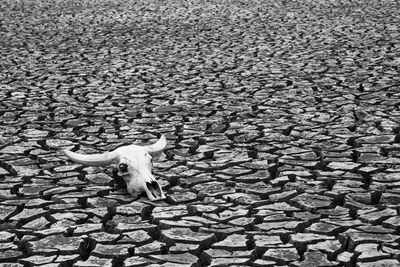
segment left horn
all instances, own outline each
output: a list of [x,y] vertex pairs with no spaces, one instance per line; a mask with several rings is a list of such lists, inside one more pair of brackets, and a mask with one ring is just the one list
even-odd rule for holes
[[62,151],[73,161],[84,165],[95,166],[103,166],[115,163],[118,157],[115,153],[111,152],[107,152],[100,154],[81,154],[70,151],[71,150],[66,150],[66,149]]
[[160,152],[166,148],[167,144],[167,140],[165,136],[163,135],[162,135],[159,140],[155,143],[151,145],[145,146],[146,150],[151,154],[156,154]]

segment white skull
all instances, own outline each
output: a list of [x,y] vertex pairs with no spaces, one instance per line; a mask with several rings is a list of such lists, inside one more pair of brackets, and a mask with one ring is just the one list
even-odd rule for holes
[[113,151],[100,154],[79,154],[65,149],[64,152],[72,161],[85,165],[94,166],[104,166],[115,163],[118,169],[118,174],[123,178],[127,185],[127,189],[130,194],[137,198],[144,192],[146,193],[149,200],[154,201],[167,198],[152,173],[152,155],[159,153],[167,146],[167,140],[163,134],[155,144],[146,146],[131,145],[119,147]]

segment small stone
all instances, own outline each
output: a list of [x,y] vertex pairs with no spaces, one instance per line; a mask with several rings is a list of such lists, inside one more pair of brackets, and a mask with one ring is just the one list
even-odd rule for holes
[[[25,185],[21,188],[19,190],[19,194],[24,197],[39,197],[42,193],[44,191],[49,189],[54,188],[54,186],[48,185],[44,185],[34,184],[36,185],[31,185],[27,186]],[[33,205],[29,206],[25,205],[25,207],[34,208],[41,207],[45,206],[46,203],[49,204],[53,202],[41,200],[40,199],[38,200],[34,200],[28,201]],[[35,207],[35,203],[34,201],[38,202],[39,200],[38,206]]]
[[358,253],[357,262],[369,262],[376,261],[384,259],[390,259],[391,255],[380,250],[380,248],[378,251],[378,248],[379,244],[370,243],[366,243],[364,244],[360,244],[355,247],[354,252]]
[[314,233],[318,234],[331,235],[335,235],[340,232],[343,228],[336,225],[331,224],[323,222],[317,222],[319,223],[315,223],[305,229],[306,232]]
[[247,193],[258,195],[262,198],[266,198],[270,195],[274,193],[277,193],[281,191],[281,188],[277,187],[273,187],[272,185],[268,184],[268,185],[263,182],[258,182],[254,183],[236,183],[235,187],[238,192],[242,192]]
[[353,258],[355,258],[355,255],[353,253],[346,251],[343,252],[337,256],[337,262],[338,260],[340,264],[341,262],[341,264],[346,266],[351,264]]
[[100,223],[84,223],[86,224],[81,224],[76,227],[73,232],[73,233],[74,236],[79,235],[77,236],[87,234],[100,231],[103,229],[103,225]]
[[338,235],[340,241],[343,242],[348,242],[349,249],[354,249],[357,245],[365,243],[387,243],[394,242],[398,239],[397,236],[390,234],[386,234],[368,233],[359,231],[352,229],[348,230]]
[[25,203],[24,208],[31,208],[29,209],[36,208],[43,208],[49,206],[50,204],[54,204],[52,203],[54,202],[45,200],[38,198],[34,198],[36,199],[31,199]]
[[40,217],[34,220],[30,221],[22,226],[21,228],[25,229],[38,230],[42,230],[47,228],[50,224],[50,223],[48,220],[43,217]]
[[91,184],[102,185],[106,186],[111,184],[112,183],[114,179],[108,175],[104,173],[96,173],[94,174],[87,174],[85,177],[85,181],[91,183]]
[[17,250],[5,250],[7,251],[2,251],[0,254],[0,261],[3,262],[14,262],[16,261],[23,256],[23,253],[21,251]]
[[240,218],[234,219],[228,222],[228,224],[232,225],[236,227],[242,227],[246,229],[252,229],[254,225],[255,221],[255,218],[249,217],[244,217]]
[[66,234],[69,229],[68,227],[53,227],[48,229],[36,231],[35,230],[34,234],[40,236],[40,237],[44,237],[52,235],[61,234]]
[[371,225],[367,224],[369,225],[363,225],[355,227],[355,229],[360,230],[364,232],[370,233],[385,234],[395,234],[395,231],[392,229],[388,229],[383,227],[379,225]]
[[45,253],[49,255],[53,255],[59,252],[65,254],[78,253],[80,248],[84,243],[84,236],[80,237],[66,237],[62,235],[54,235],[43,238],[37,241],[29,241],[28,243],[29,247],[28,251],[38,253]]
[[349,171],[353,171],[357,169],[357,168],[361,166],[362,165],[358,163],[348,162],[332,162],[327,165],[327,168],[333,171],[340,170]]
[[45,139],[49,133],[50,132],[46,131],[35,129],[27,129],[23,131],[22,134],[25,138],[32,139]]
[[248,266],[251,262],[250,258],[213,258],[208,266],[212,267],[229,266]]
[[8,146],[0,150],[0,154],[5,154],[20,155],[24,155],[25,151],[29,150],[29,148],[22,146]]
[[93,233],[89,234],[89,238],[93,240],[97,243],[104,244],[114,244],[117,239],[119,239],[120,235],[118,234],[112,234],[104,232],[100,232],[96,233]]
[[206,247],[217,240],[214,234],[195,232],[189,229],[183,228],[174,228],[172,229],[162,230],[161,235],[161,240],[167,243],[167,244],[182,243],[198,244],[201,246]]
[[[59,166],[54,168],[53,171],[57,173],[66,173],[71,172],[75,173],[73,172],[82,166],[78,164],[72,164],[70,165],[65,165]],[[70,175],[69,177],[73,176],[74,175]]]
[[235,189],[233,187],[229,187],[224,184],[226,183],[216,182],[207,182],[209,183],[204,183],[198,184],[192,187],[192,189],[196,191],[196,193],[200,194],[204,196],[215,197],[221,197],[226,194],[228,194],[235,193]]
[[327,259],[327,255],[322,253],[318,251],[313,251],[309,252],[305,252],[304,255],[304,260],[300,262],[293,262],[291,266],[301,267],[318,266],[339,266],[339,262],[332,262]]
[[314,214],[310,212],[296,212],[294,213],[293,214],[293,218],[298,219],[309,222],[309,223],[313,223],[318,221],[321,217],[321,215],[319,214]]
[[152,221],[157,222],[158,222],[162,219],[178,219],[188,214],[187,208],[184,206],[173,206],[169,207],[156,207],[152,212],[151,217]]
[[400,175],[398,172],[390,173],[382,173],[384,172],[380,173],[373,174],[371,178],[372,182],[390,183],[400,182]]
[[291,232],[298,231],[303,229],[306,222],[302,221],[292,220],[286,220],[288,221],[270,222],[266,222],[259,224],[254,225],[255,230],[260,231],[282,230],[288,230]]
[[34,255],[27,258],[20,259],[19,262],[28,265],[42,265],[53,262],[57,257],[56,255],[50,256],[49,256]]
[[5,175],[9,175],[10,174],[7,170],[2,167],[0,167],[0,177],[4,177]]
[[349,217],[344,217],[342,218],[332,218],[334,219],[329,218],[321,219],[321,223],[322,222],[338,226],[342,227],[346,229],[352,227],[356,227],[361,225],[365,225],[359,220],[355,220]]
[[135,246],[140,246],[150,242],[151,240],[152,242],[152,238],[146,231],[142,230],[136,230],[138,231],[127,232],[123,233],[124,238],[123,238],[117,242],[120,243],[131,243],[137,245]]
[[76,192],[77,190],[77,188],[71,187],[73,188],[63,187],[57,187],[49,189],[43,191],[42,194],[43,196],[47,197],[52,196],[58,194],[67,194],[71,192]]
[[212,225],[218,224],[218,222],[213,220],[207,219],[203,217],[197,216],[184,216],[186,217],[181,218],[187,221],[192,221],[197,223],[201,223],[203,225],[207,227],[210,227]]
[[388,208],[383,210],[378,211],[374,211],[366,213],[364,213],[358,216],[358,218],[362,221],[369,223],[375,224],[380,223],[385,220],[393,216],[396,216],[397,214],[397,210]]
[[290,205],[285,202],[279,202],[271,204],[270,204],[257,207],[255,210],[261,210],[266,209],[264,210],[282,211],[290,212],[295,211],[300,211],[300,209]]
[[395,142],[396,136],[394,135],[377,135],[375,136],[370,136],[362,137],[358,138],[355,140],[356,144],[382,144],[391,143]]
[[384,192],[384,194],[383,192],[379,201],[380,204],[399,205],[400,201],[400,193],[398,193]]
[[297,247],[304,248],[308,244],[313,244],[321,241],[332,240],[336,237],[318,234],[308,233],[297,233],[295,234],[291,234],[290,237],[290,243]]
[[217,236],[219,240],[223,239],[233,234],[242,234],[244,231],[245,230],[241,227],[234,227],[229,225],[223,224],[214,224],[209,227],[210,228],[202,227],[199,230],[199,232],[206,233],[210,233],[215,234],[216,238]]
[[13,250],[18,250],[18,246],[11,242],[7,242],[5,243],[0,243],[0,251]]
[[337,240],[326,240],[328,241],[317,242],[319,243],[311,244],[307,245],[307,246],[308,251],[318,251],[323,252],[329,255],[335,255],[339,253],[337,252],[340,252],[343,246],[341,242]]
[[70,177],[58,181],[57,184],[57,185],[62,186],[68,186],[81,187],[87,185],[87,182],[81,180],[80,178],[76,177]]
[[234,234],[229,236],[225,239],[219,242],[213,244],[212,247],[214,249],[236,250],[247,250],[249,240],[248,239],[246,235],[245,235]]
[[113,259],[100,258],[95,256],[91,256],[85,261],[79,261],[74,264],[75,267],[100,267],[98,266],[107,267],[112,267],[113,265],[112,263]]
[[204,213],[202,212],[211,213],[216,212],[219,208],[218,206],[210,205],[198,204],[194,204],[196,205],[189,205],[188,207],[189,213]]
[[188,252],[195,255],[199,255],[201,250],[199,245],[197,244],[191,244],[179,243],[175,243],[175,245],[174,245],[169,248],[169,252],[174,254],[175,253],[181,253]]
[[396,267],[400,266],[400,262],[398,260],[392,259],[385,259],[383,260],[379,260],[371,262],[358,262],[356,265],[356,267]]
[[376,167],[370,166],[364,166],[366,167],[362,167],[358,169],[359,172],[363,174],[372,174],[378,172],[380,169]]
[[296,190],[292,190],[290,191],[285,191],[280,193],[274,194],[272,194],[269,196],[270,200],[275,201],[273,202],[287,201],[298,195],[298,192]]
[[0,242],[4,242],[13,241],[15,237],[15,234],[14,233],[10,233],[5,231],[0,231]]
[[133,215],[139,215],[143,217],[147,217],[151,210],[152,209],[150,205],[148,204],[136,201],[134,201],[129,204],[121,205],[116,208],[116,213],[119,214],[132,216]]
[[[0,267],[22,267],[25,265],[19,264],[21,263],[11,262],[8,262],[4,263],[0,263]],[[1,260],[1,255],[0,258]]]
[[284,244],[279,236],[267,235],[256,235],[252,238],[254,238],[255,246],[255,251],[258,257],[260,257],[264,254],[267,249],[271,248],[275,248]]
[[114,215],[112,220],[107,223],[111,223],[116,224],[122,223],[127,224],[135,224],[142,221],[142,217],[138,215],[130,215],[130,216],[115,214],[117,215]]
[[[378,163],[386,160],[386,157],[382,156],[381,154],[375,153],[360,153],[359,157],[357,158],[357,162],[364,163]],[[362,172],[360,171],[362,170],[358,169],[359,172]]]
[[87,207],[95,208],[96,207],[118,207],[119,204],[117,200],[109,199],[101,197],[95,197],[93,198],[88,198],[86,203]]
[[166,244],[158,241],[152,241],[154,242],[137,247],[135,247],[135,255],[145,256],[146,255],[152,255],[159,254],[165,252],[166,248]]
[[297,252],[296,248],[273,248],[267,250],[262,257],[262,259],[271,260],[275,261],[280,265],[286,265],[292,262],[297,261],[301,258],[300,257]]
[[365,204],[370,205],[372,204],[372,196],[370,192],[361,193],[361,192],[359,193],[350,193],[346,195],[345,200],[346,202],[350,201],[350,202],[354,201]]
[[247,251],[236,250],[232,251],[228,249],[229,250],[219,249],[215,249],[211,248],[204,251],[203,252],[202,256],[204,256],[208,258],[210,260],[213,258],[248,258],[250,253]]
[[193,230],[198,229],[198,228],[203,226],[203,224],[197,222],[184,220],[183,221],[182,219],[177,221],[171,220],[160,220],[158,223],[159,227],[162,229],[167,229],[176,227],[189,228]]
[[291,200],[291,203],[297,204],[299,206],[303,209],[308,210],[306,211],[311,211],[324,208],[324,209],[328,208],[332,208],[334,205],[333,199],[329,197],[320,195],[304,193],[295,197]]
[[394,255],[395,258],[399,258],[400,254],[400,249],[398,247],[398,243],[391,243],[387,244],[383,244],[381,248],[381,251],[389,254]]
[[17,175],[25,177],[34,177],[39,175],[41,171],[38,167],[34,166],[17,166],[13,165],[12,168],[15,172]]
[[167,195],[167,199],[170,200],[168,201],[175,205],[183,204],[193,202],[197,200],[197,194],[196,194],[192,192],[183,192],[179,193],[175,193],[170,195]]
[[143,257],[139,256],[133,256],[124,260],[123,266],[126,267],[136,267],[147,266],[149,262],[149,260]]
[[186,264],[191,266],[195,266],[199,264],[199,258],[196,256],[189,253],[182,253],[180,254],[176,254],[154,255],[150,255],[149,257],[154,259],[168,262],[180,264]]
[[157,226],[152,224],[146,223],[119,223],[114,227],[114,231],[118,233],[128,232],[138,230],[143,230],[148,232],[157,230]]
[[236,204],[239,205],[256,205],[258,206],[266,203],[270,203],[270,201],[266,200],[262,200],[260,196],[254,194],[244,193],[234,193],[232,194],[227,194],[222,197],[222,199],[223,199]]
[[253,264],[254,267],[272,267],[276,266],[277,263],[274,261],[259,259],[258,259],[254,261]]
[[113,258],[111,257],[125,258],[129,256],[131,250],[133,253],[134,245],[130,244],[109,244],[111,245],[103,244],[96,244],[95,248],[92,250],[91,255],[94,256],[104,258]]
[[30,221],[38,218],[42,216],[45,216],[50,212],[42,209],[24,209],[23,211],[16,215],[10,218],[10,220],[16,221],[20,221],[24,222],[29,220]]
[[393,229],[397,232],[399,232],[400,228],[400,216],[395,216],[391,217],[382,222],[382,226],[388,228]]
[[79,259],[80,259],[80,255],[78,254],[74,254],[76,255],[60,255],[55,259],[54,263],[60,263],[62,265],[70,265],[74,263]]
[[65,213],[60,212],[59,213],[55,213],[50,215],[51,219],[52,219],[55,221],[69,220],[71,221],[78,222],[85,221],[89,216],[89,215],[84,213],[80,213],[76,212],[77,213],[67,212],[63,212]]
[[223,223],[227,223],[229,221],[246,216],[248,216],[247,215],[249,211],[244,209],[236,209],[238,210],[232,209],[227,209],[229,210],[225,210],[217,215],[213,214],[204,214],[203,217],[208,218],[219,221]]
[[192,187],[195,185],[207,182],[215,182],[216,180],[216,178],[212,176],[208,175],[200,174],[202,175],[188,176],[190,177],[180,178],[178,180],[178,185],[185,187]]
[[74,144],[73,142],[69,140],[57,139],[46,139],[46,143],[45,141],[46,146],[50,149],[58,149],[64,147],[72,146]]
[[280,176],[273,179],[269,182],[273,187],[279,187],[279,188],[284,186],[284,185],[290,181],[290,180],[289,176]]

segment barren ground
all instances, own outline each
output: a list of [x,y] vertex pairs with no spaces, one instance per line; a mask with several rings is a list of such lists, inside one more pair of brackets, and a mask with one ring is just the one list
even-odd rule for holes
[[[0,266],[174,266],[277,266],[400,266],[400,124],[400,5],[398,1],[380,0],[251,1],[227,0],[158,1],[154,0],[71,0],[11,1],[1,0],[0,8]],[[86,167],[70,162],[60,151],[65,148],[84,153],[104,152],[125,144],[150,144],[163,133],[168,137],[169,147],[155,162],[154,172],[168,196],[165,202],[151,202],[145,197],[135,200],[129,195],[111,167]]]

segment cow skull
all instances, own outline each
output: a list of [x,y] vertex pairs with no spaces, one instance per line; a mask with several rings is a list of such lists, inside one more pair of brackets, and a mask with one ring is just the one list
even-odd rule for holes
[[80,154],[67,150],[62,151],[73,161],[84,165],[93,166],[104,166],[112,164],[116,164],[118,169],[118,173],[124,180],[127,185],[127,189],[130,194],[136,198],[140,196],[142,192],[146,193],[148,198],[152,201],[160,200],[166,198],[164,193],[152,173],[152,155],[159,153],[167,146],[167,140],[163,134],[160,139],[154,144],[146,146],[130,145],[119,147],[113,151],[100,154]]

